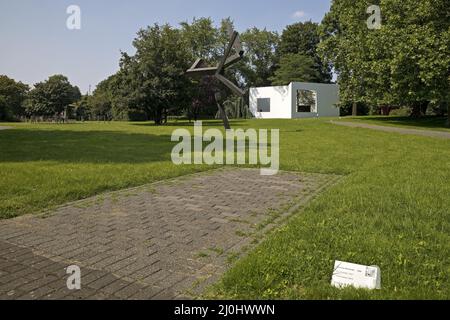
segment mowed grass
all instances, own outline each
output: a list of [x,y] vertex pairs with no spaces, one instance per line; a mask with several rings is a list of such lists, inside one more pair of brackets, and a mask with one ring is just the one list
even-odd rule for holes
[[54,124],[8,124],[13,130],[0,131],[0,218],[9,218],[19,215],[38,212],[66,202],[85,198],[103,192],[136,186],[159,180],[209,169],[207,166],[176,166],[172,164],[170,155],[172,150],[171,133],[175,127],[163,127],[157,128],[148,123],[131,124],[127,123],[106,123],[98,122],[60,125]]
[[448,117],[427,116],[420,118],[403,117],[391,116],[370,116],[368,117],[347,117],[342,119],[345,121],[361,122],[369,124],[385,126],[393,126],[400,127],[408,129],[419,129],[439,131],[450,132],[450,128],[447,124]]
[[[341,183],[328,190],[291,218],[287,224],[274,231],[255,249],[233,266],[208,296],[213,298],[252,299],[418,299],[450,299],[450,141],[331,125],[327,119],[315,120],[254,120],[234,122],[234,128],[280,128],[281,150],[280,162],[282,170],[339,174],[344,176]],[[139,123],[87,123],[68,125],[38,125],[12,124],[17,129],[0,132],[0,214],[5,218],[29,212],[36,212],[45,208],[105,191],[137,185],[209,168],[205,166],[173,166],[170,160],[171,143],[170,135],[177,126],[160,127]],[[335,259],[382,267],[382,291],[353,290],[336,290],[329,285]],[[221,127],[219,122],[208,122],[208,128]]]

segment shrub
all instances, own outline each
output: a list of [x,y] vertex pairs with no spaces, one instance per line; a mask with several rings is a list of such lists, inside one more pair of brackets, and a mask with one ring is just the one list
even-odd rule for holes
[[402,108],[394,109],[390,112],[390,116],[406,117],[411,115],[412,109],[408,107],[400,107]]

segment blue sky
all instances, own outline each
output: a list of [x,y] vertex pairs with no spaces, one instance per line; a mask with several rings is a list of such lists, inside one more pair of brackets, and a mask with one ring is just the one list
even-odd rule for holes
[[[70,0],[0,0],[0,73],[29,84],[41,81],[53,74],[64,74],[85,93],[91,84],[93,89],[97,83],[118,70],[120,50],[132,53],[133,49],[131,43],[140,28],[157,23],[168,23],[175,25],[182,21],[190,20],[194,17],[210,17],[217,22],[228,15],[234,20],[237,30],[242,31],[253,26],[281,32],[286,25],[300,21],[310,20],[319,22],[330,7],[330,0],[224,0],[220,1],[212,0],[146,0]],[[66,10],[69,5],[78,5],[81,9],[81,30],[70,30],[65,27],[68,16]]]

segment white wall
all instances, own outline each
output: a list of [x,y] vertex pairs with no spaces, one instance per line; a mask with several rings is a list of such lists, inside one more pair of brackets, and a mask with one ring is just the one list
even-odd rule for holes
[[[249,94],[250,94],[249,103],[250,110],[257,119],[285,119],[302,118],[325,117],[337,117],[340,115],[339,110],[335,105],[339,102],[339,87],[334,84],[304,83],[295,82],[287,86],[269,87],[251,88]],[[317,112],[309,113],[297,113],[297,90],[310,90],[316,92],[317,96]],[[271,112],[261,112],[257,110],[257,98],[271,98]]]
[[[250,96],[249,106],[250,110],[254,116],[258,119],[291,119],[292,115],[291,109],[291,105],[292,97],[289,86],[279,86],[277,87],[268,87],[250,88],[249,96]],[[257,98],[270,98],[271,107],[270,112],[260,112],[257,109]]]

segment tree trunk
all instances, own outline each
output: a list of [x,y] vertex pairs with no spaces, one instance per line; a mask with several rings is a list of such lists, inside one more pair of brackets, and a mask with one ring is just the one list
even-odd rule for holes
[[420,106],[416,105],[412,107],[412,111],[411,116],[413,118],[420,118],[421,116],[421,110]]
[[413,106],[412,111],[411,117],[414,118],[419,118],[425,115],[427,111],[429,103],[428,101],[422,101]]
[[162,123],[163,121],[163,123],[165,126],[168,122],[169,111],[166,109],[164,109],[163,118]]
[[381,114],[381,115],[385,116],[389,116],[390,115],[391,107],[387,106],[382,106],[381,108],[380,106]]
[[199,117],[199,112],[197,108],[195,108],[193,112],[194,121],[197,122]]
[[448,103],[448,110],[447,114],[448,112],[447,118],[448,116],[447,121],[447,126],[450,127],[450,103]]
[[422,115],[426,116],[429,104],[429,103],[430,102],[426,101],[422,103],[421,106],[421,111]]
[[356,117],[358,115],[358,111],[357,106],[358,106],[356,102],[353,102],[352,112],[352,116]]
[[162,110],[158,108],[155,113],[155,116],[154,121],[157,126],[161,125],[162,123]]

